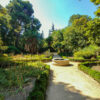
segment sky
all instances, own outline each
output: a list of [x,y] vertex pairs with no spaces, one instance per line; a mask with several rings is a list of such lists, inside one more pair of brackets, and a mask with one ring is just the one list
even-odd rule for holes
[[[96,11],[96,7],[92,2],[91,4],[90,0],[28,0],[32,3],[34,11],[34,16],[39,19],[42,25],[40,31],[42,31],[43,29],[44,33],[44,37],[47,37],[49,32],[49,29],[51,29],[53,23],[55,25],[55,29],[61,29],[67,26],[68,25],[68,21],[71,15],[72,16],[74,14],[88,15],[92,17],[92,18],[95,17],[94,12]],[[4,6],[6,6],[8,4],[9,0],[0,0],[0,4]]]

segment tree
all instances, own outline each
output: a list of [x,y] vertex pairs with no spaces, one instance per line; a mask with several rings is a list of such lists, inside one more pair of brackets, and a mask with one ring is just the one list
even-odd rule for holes
[[88,42],[92,44],[96,44],[100,46],[100,18],[96,18],[92,20],[87,23],[86,34],[86,35],[88,38]]
[[58,31],[54,31],[51,36],[52,36],[53,40],[52,45],[50,46],[52,46],[54,50],[58,51],[59,53],[62,52],[63,47],[62,43],[63,39],[63,35],[61,30],[56,30]]
[[7,49],[7,46],[5,46],[4,47],[3,42],[0,36],[0,53],[3,53],[1,52]]
[[25,50],[33,54],[34,53],[36,53],[38,48],[38,42],[37,37],[38,39],[37,35],[38,33],[31,30],[26,30],[28,31],[24,32],[23,36],[25,43],[24,41],[25,49]]
[[[11,20],[12,30],[10,30],[9,35],[8,35],[10,39],[12,39],[13,43],[14,46],[19,47],[19,43],[20,37],[22,30],[27,28],[30,24],[32,16],[32,15],[34,12],[34,11],[31,4],[29,3],[31,2],[19,0],[12,0],[7,6],[8,12],[11,17]],[[10,38],[11,36],[12,38]]]
[[70,27],[75,19],[78,19],[82,16],[78,14],[75,14],[71,16],[69,20],[68,24]]
[[48,46],[47,48],[50,49],[51,52],[52,47],[51,47],[53,40],[52,36],[50,36],[45,40]]
[[1,5],[0,7],[0,36],[1,36],[4,43],[5,44],[7,44],[7,35],[9,31],[11,28],[10,22],[11,18],[9,14],[7,13],[7,9],[2,7]]
[[86,28],[88,27],[87,23],[92,20],[91,17],[90,17],[86,15],[73,15],[69,21],[70,25],[67,27],[61,30],[54,31],[51,36],[52,36],[53,40],[51,44],[52,44],[51,46],[56,50],[59,52],[65,52],[69,54],[73,53],[78,50],[84,48],[84,47],[89,45],[88,38],[86,35]]
[[98,5],[98,8],[96,12],[95,13],[96,16],[100,17],[100,0],[89,0],[92,2],[96,5]]

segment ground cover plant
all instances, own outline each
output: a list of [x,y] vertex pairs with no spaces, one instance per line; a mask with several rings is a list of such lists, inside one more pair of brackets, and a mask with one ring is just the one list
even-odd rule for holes
[[14,92],[19,91],[21,91],[25,85],[26,84],[31,81],[32,81],[33,78],[38,78],[42,72],[46,70],[46,65],[39,61],[40,62],[23,62],[25,63],[21,62],[19,65],[14,65],[9,67],[11,68],[0,68],[0,94],[5,95],[6,93],[10,93],[10,91],[17,90]]

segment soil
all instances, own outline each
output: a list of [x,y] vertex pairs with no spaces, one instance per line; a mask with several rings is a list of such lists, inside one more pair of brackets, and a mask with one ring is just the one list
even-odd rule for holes
[[92,69],[100,72],[100,65],[98,66],[93,66]]

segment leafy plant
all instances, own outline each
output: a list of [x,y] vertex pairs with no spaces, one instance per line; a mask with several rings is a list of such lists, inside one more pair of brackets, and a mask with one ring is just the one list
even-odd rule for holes
[[81,63],[79,66],[80,71],[81,70],[92,77],[97,81],[100,83],[100,72],[98,71],[92,70],[91,67],[96,64],[100,64],[100,62],[84,62],[86,63]]
[[14,46],[8,46],[8,48],[5,52],[9,53],[20,54],[21,52],[19,49]]
[[92,57],[97,58],[97,53],[99,49],[99,47],[95,45],[90,45],[89,47],[85,47],[85,48],[74,53],[74,57],[76,58],[87,59],[91,59]]
[[40,75],[37,79],[35,83],[35,86],[33,90],[30,94],[28,98],[26,99],[29,100],[45,100],[46,89],[48,84],[49,74],[50,66],[46,65],[45,69]]

